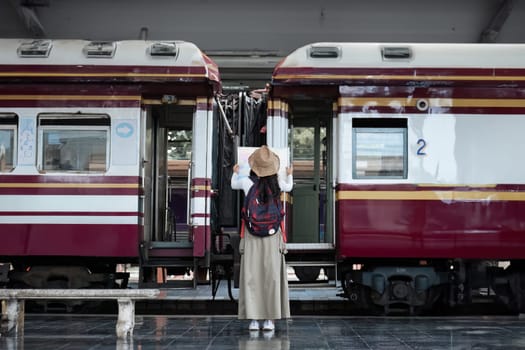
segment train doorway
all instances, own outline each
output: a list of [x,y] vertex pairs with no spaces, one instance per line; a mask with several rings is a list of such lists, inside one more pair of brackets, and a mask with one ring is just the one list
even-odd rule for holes
[[289,240],[294,243],[324,243],[324,213],[322,209],[321,186],[326,187],[325,182],[324,169],[321,159],[321,154],[325,152],[322,141],[326,136],[326,126],[321,127],[318,119],[314,120],[307,119],[295,122],[291,130],[291,136],[292,145],[291,149],[294,171],[293,206],[294,216],[293,214],[292,234]]
[[141,256],[144,273],[141,279],[145,287],[148,283],[166,283],[170,275],[176,276],[179,281],[191,280],[190,276],[194,268],[193,247],[188,220],[188,202],[190,194],[191,167],[192,151],[194,105],[186,106],[168,104],[148,106],[145,119],[143,174],[144,180],[144,245],[141,251]]
[[332,170],[330,166],[332,155],[331,149],[332,125],[332,111],[331,106],[325,102],[306,105],[302,104],[292,104],[295,112],[290,120],[289,141],[292,163],[294,170],[294,187],[292,193],[293,202],[292,207],[292,222],[288,246],[294,257],[297,261],[291,261],[290,265],[294,266],[295,273],[300,281],[313,282],[318,278],[322,268],[326,276],[333,276],[335,263],[333,254],[335,249],[332,220],[333,211]]
[[187,242],[189,238],[187,219],[189,182],[192,144],[192,129],[193,109],[185,111],[184,108],[169,105],[153,108],[146,132],[146,153],[149,157],[145,164],[145,176],[151,183],[145,195],[150,197],[150,213],[147,217],[147,221],[150,225],[149,231],[152,235],[148,237],[153,241],[172,241]]

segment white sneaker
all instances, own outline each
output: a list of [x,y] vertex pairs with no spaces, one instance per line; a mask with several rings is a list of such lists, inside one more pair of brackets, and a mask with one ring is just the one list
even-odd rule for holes
[[263,326],[263,330],[266,331],[273,331],[275,328],[274,322],[271,320],[265,320]]
[[252,320],[249,326],[249,330],[252,331],[258,331],[259,329],[259,322],[256,320]]

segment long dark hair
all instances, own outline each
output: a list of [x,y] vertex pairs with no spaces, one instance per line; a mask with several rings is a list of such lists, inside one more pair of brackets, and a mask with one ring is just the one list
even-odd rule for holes
[[281,190],[280,189],[277,174],[272,175],[264,177],[258,177],[252,170],[249,177],[253,178],[258,179],[258,187],[260,195],[259,199],[262,203],[266,203],[267,201],[272,200],[276,198],[279,199]]

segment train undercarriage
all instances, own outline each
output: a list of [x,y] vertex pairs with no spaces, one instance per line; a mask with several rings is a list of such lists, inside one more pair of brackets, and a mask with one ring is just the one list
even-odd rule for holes
[[458,260],[428,260],[406,261],[402,263],[393,260],[389,261],[362,260],[340,265],[340,280],[343,291],[342,296],[349,299],[359,310],[379,314],[403,314],[416,315],[455,309],[475,305],[502,305],[508,312],[517,313],[525,311],[525,275],[520,267],[522,262],[514,261]]
[[[292,254],[288,259],[289,266],[293,267],[298,280],[303,286],[320,281],[319,274],[324,271],[323,282],[328,286],[334,286],[336,272],[343,292],[339,296],[347,299],[357,313],[381,315],[417,315],[451,313],[477,305],[488,306],[496,306],[503,312],[520,313],[525,311],[525,275],[522,268],[523,261],[451,260],[419,260],[415,261],[375,260],[356,260],[340,262],[336,268],[325,261],[323,267],[320,260],[318,266],[312,265],[312,261],[301,263],[304,256],[300,254]],[[128,288],[130,272],[117,272],[114,264],[99,264],[90,267],[82,266],[23,264],[19,263],[14,265],[2,264],[0,275],[0,285],[11,288]],[[215,250],[212,256],[208,279],[204,282],[211,285],[213,299],[222,280],[228,283],[228,294],[233,302],[232,288],[238,288],[238,276],[239,260],[235,238],[221,249]]]
[[[53,289],[82,289],[105,288],[128,288],[130,273],[123,271],[119,271],[116,264],[110,261],[104,262],[100,260],[96,262],[92,261],[82,261],[77,258],[73,259],[45,259],[41,261],[30,259],[24,262],[15,260],[10,264],[1,264],[0,283],[10,288],[30,288]],[[75,264],[67,263],[68,260],[75,261]]]

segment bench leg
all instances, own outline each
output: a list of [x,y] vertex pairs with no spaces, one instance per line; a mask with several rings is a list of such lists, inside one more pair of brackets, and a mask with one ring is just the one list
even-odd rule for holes
[[135,301],[131,299],[127,298],[118,299],[118,317],[117,324],[116,328],[117,338],[121,339],[125,338],[129,335],[131,338],[133,335],[133,331],[135,320]]
[[23,335],[24,325],[24,313],[25,305],[24,300],[9,299],[2,302],[2,316],[1,320],[0,333],[5,336],[12,334],[13,332],[18,335]]

